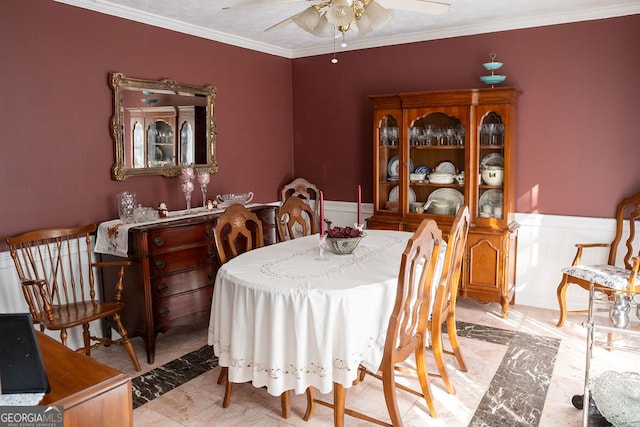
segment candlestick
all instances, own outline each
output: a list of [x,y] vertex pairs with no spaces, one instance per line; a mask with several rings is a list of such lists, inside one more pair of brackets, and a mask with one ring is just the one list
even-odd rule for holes
[[319,200],[320,205],[319,210],[319,216],[320,214],[319,220],[320,236],[324,236],[324,207],[323,192],[321,191],[320,190],[319,195],[320,199]]
[[358,185],[358,193],[357,212],[357,222],[358,224],[362,224],[361,215],[361,185]]

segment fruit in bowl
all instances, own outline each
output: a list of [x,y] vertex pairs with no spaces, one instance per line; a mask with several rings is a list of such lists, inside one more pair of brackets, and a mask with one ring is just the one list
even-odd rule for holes
[[327,241],[329,246],[334,253],[339,255],[350,254],[355,250],[361,240],[365,235],[361,230],[350,227],[335,227],[327,231]]
[[327,231],[327,238],[351,238],[360,237],[364,234],[362,231],[356,228],[348,227],[334,227]]

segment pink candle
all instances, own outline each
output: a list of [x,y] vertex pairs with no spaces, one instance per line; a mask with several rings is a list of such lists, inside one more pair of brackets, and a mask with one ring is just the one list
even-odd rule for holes
[[320,197],[319,204],[320,202],[319,213],[320,217],[319,218],[320,236],[324,236],[324,206],[323,193],[321,190],[319,195]]
[[362,186],[358,185],[358,194],[357,213],[357,224],[362,224],[361,215],[361,187]]

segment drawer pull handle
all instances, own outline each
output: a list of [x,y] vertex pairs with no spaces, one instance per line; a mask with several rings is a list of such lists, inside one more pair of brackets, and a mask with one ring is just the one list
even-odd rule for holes
[[212,250],[211,250],[209,251],[208,251],[207,255],[209,259],[212,259],[216,257],[217,256],[217,252]]
[[168,285],[166,283],[162,283],[158,286],[157,290],[161,293],[162,293],[166,292],[168,289]]
[[153,239],[153,243],[157,246],[159,247],[163,245],[165,241],[164,240],[163,238],[158,236]]
[[211,238],[212,236],[213,238],[213,228],[207,228],[205,233],[206,233],[207,236]]
[[156,268],[159,269],[163,269],[166,265],[165,261],[163,260],[157,260],[155,263]]
[[215,279],[216,274],[214,273],[209,273],[208,275],[208,279],[211,280]]
[[159,310],[158,315],[159,313],[159,317],[163,318],[168,316],[170,311],[168,308],[164,307],[163,307]]

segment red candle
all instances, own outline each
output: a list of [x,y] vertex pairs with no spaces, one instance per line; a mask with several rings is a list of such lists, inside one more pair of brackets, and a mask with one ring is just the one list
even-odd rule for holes
[[324,206],[323,193],[321,190],[319,195],[320,197],[319,204],[320,202],[319,213],[320,217],[319,218],[320,236],[324,236]]
[[357,213],[357,224],[362,224],[361,217],[361,187],[362,186],[358,185],[358,194]]

